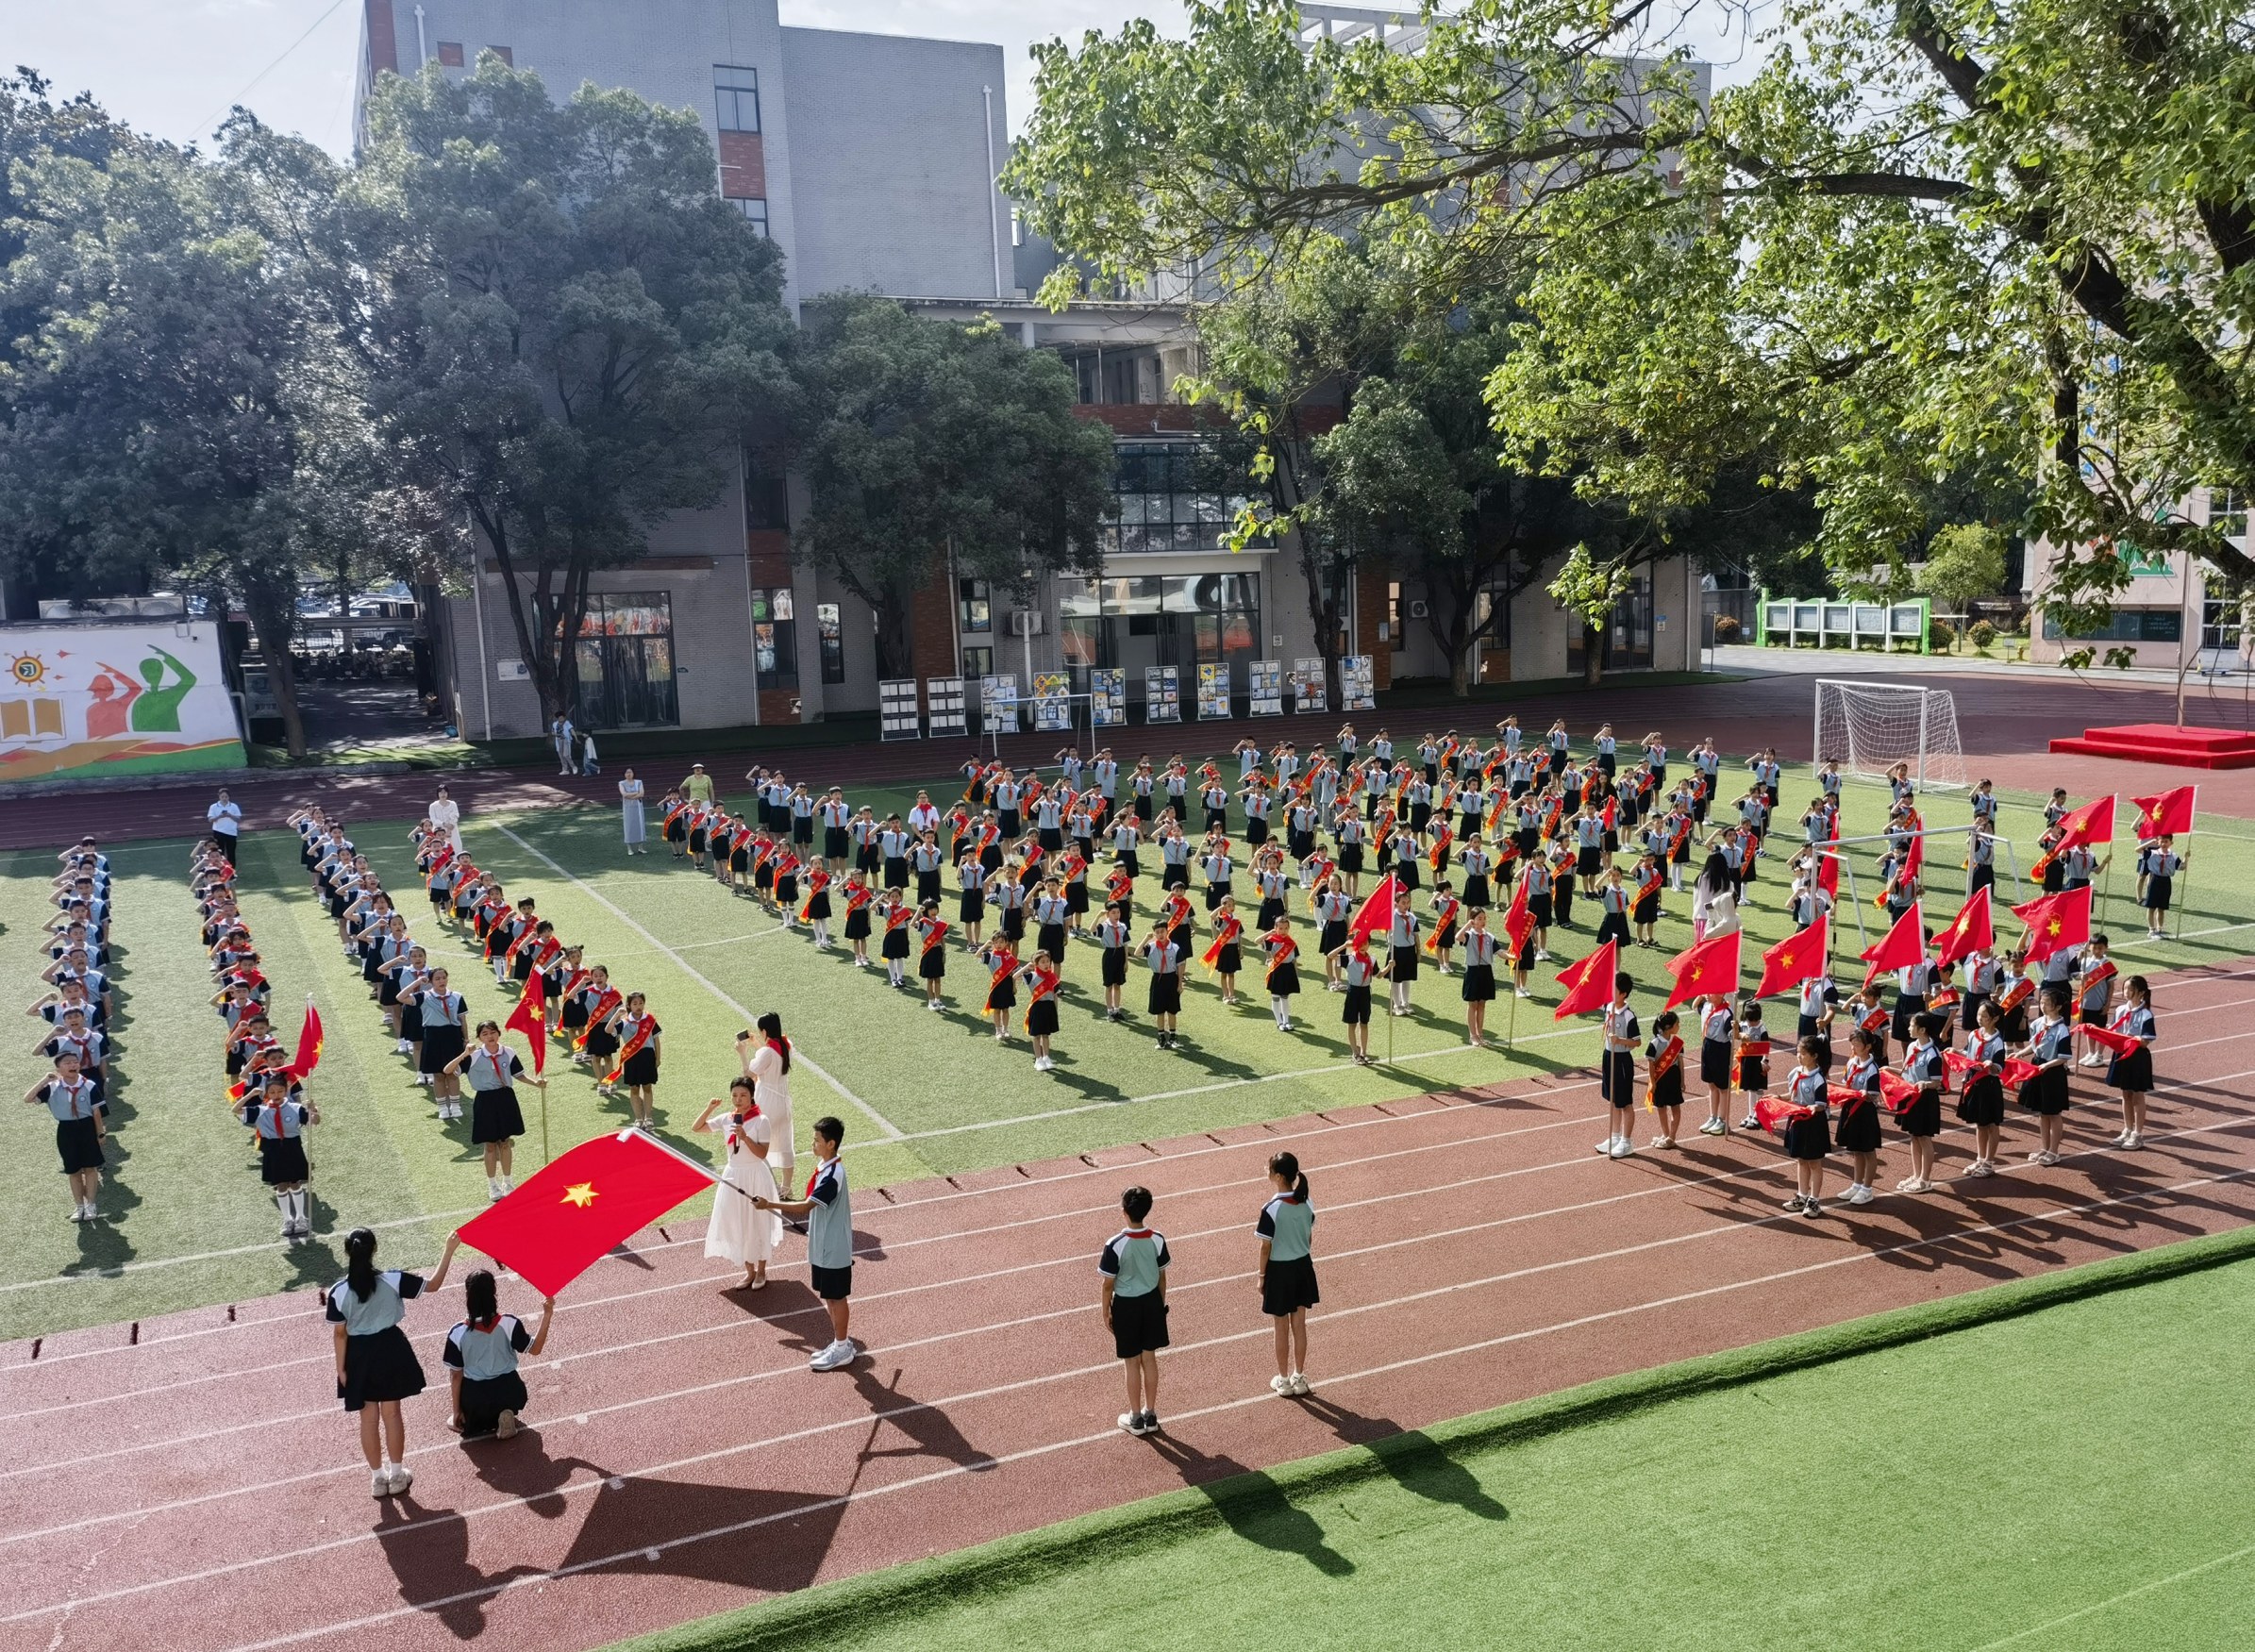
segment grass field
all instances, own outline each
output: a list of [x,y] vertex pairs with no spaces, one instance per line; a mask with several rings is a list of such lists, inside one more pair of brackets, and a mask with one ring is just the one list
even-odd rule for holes
[[[808,1063],[793,1080],[799,1134],[824,1110],[842,1114],[862,1185],[1034,1159],[1590,1062],[1595,1037],[1588,1024],[1553,1025],[1551,973],[1585,950],[1594,917],[1583,903],[1578,933],[1558,934],[1511,1052],[1466,1050],[1455,980],[1424,975],[1413,1017],[1374,1026],[1375,1070],[1349,1066],[1334,997],[1304,993],[1295,1034],[1278,1034],[1252,975],[1234,1011],[1194,972],[1178,1053],[1157,1052],[1138,1018],[1119,1027],[1097,1019],[1094,946],[1074,948],[1056,1073],[1035,1075],[1024,1042],[997,1047],[976,1014],[984,972],[959,951],[950,963],[951,1013],[935,1017],[837,952],[824,957],[755,907],[658,853],[626,860],[611,810],[584,808],[471,821],[468,847],[629,989],[645,991],[667,1031],[660,1121],[684,1147],[706,1150],[685,1126],[735,1071],[732,1038],[760,1010],[778,1009]],[[486,1191],[464,1123],[442,1128],[391,1043],[298,865],[294,835],[267,831],[245,836],[241,892],[275,988],[276,1027],[287,1043],[308,993],[327,1021],[328,1049],[311,1088],[326,1121],[313,1135],[317,1240],[285,1250],[243,1132],[222,1110],[219,1026],[209,1009],[181,841],[120,844],[114,851],[115,1134],[101,1225],[69,1223],[43,1110],[20,1110],[0,1188],[0,1336],[25,1336],[255,1295],[338,1277],[342,1231],[362,1222],[387,1231],[390,1260],[427,1261],[447,1226],[473,1212]],[[2255,825],[2209,819],[2193,845],[2183,941],[2148,946],[2120,874],[2107,911],[2128,967],[2167,967],[2246,954],[2255,934]],[[0,855],[0,965],[29,1000],[40,963],[51,856]],[[552,1067],[547,1135],[558,1150],[625,1120],[625,1105],[601,1103],[584,1071]],[[417,891],[403,822],[351,823],[393,889]],[[1749,951],[1783,935],[1781,876],[1774,865],[1748,894]],[[0,1081],[17,1095],[43,1072],[27,1021],[19,1045],[0,1054]],[[474,1017],[503,1015],[509,1001],[466,956],[456,956]],[[1876,831],[1885,812],[1881,791],[1850,788],[1846,831]],[[2002,823],[2026,859],[2038,822],[2030,799],[2010,800]],[[417,936],[440,953],[457,944],[417,897],[408,902]],[[1662,943],[1687,943],[1689,895],[1669,895]],[[1630,951],[1627,965],[1645,984],[1662,982],[1665,952]],[[1965,820],[1963,796],[1929,798],[1929,826]],[[540,1160],[539,1113],[528,1107],[534,1133],[521,1145],[520,1174]],[[913,791],[857,793],[882,811],[910,802]],[[1492,1035],[1508,1029],[1509,999],[1493,1007]],[[1131,972],[1128,1007],[1140,1011],[1144,982]],[[1851,959],[1857,944],[1844,915],[1840,951]],[[1146,916],[1158,885],[1147,876],[1138,896]],[[1806,781],[1788,775],[1786,816]],[[1956,906],[1945,895],[1930,901],[1938,923]]]
[[2255,1644],[2255,1434],[2234,1426],[2251,1371],[2244,1328],[2255,1308],[2255,1261],[2243,1260],[1997,1318],[2003,1304],[2072,1278],[2060,1275],[1566,1393],[1265,1474],[1250,1474],[632,1642],[632,1652],[702,1652],[818,1644],[851,1652],[980,1652],[996,1645],[1116,1644],[1151,1652],[1228,1645],[1582,1649],[1664,1646],[1675,1652],[1794,1652],[1816,1644],[1879,1652],[2223,1652]]

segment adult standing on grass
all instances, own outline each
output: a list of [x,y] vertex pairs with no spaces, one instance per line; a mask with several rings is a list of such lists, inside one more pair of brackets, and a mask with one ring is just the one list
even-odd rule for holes
[[452,799],[448,788],[441,784],[433,800],[426,808],[426,820],[432,831],[458,856],[463,848],[459,830],[460,811],[459,804]]
[[680,783],[679,791],[694,805],[710,805],[714,795],[712,782],[702,762],[693,764],[690,775]]
[[424,1373],[401,1327],[405,1301],[443,1285],[454,1251],[452,1243],[429,1281],[411,1272],[376,1270],[376,1235],[364,1226],[348,1233],[344,1244],[348,1273],[326,1293],[326,1318],[333,1327],[337,1393],[345,1411],[358,1414],[361,1447],[371,1472],[371,1494],[380,1498],[405,1492],[413,1476],[405,1463],[404,1421],[399,1403],[424,1391]]
[[848,1333],[853,1266],[853,1237],[849,1188],[841,1157],[844,1124],[834,1116],[824,1116],[813,1125],[813,1145],[820,1165],[809,1182],[806,1197],[787,1202],[755,1198],[755,1207],[807,1221],[810,1283],[827,1307],[834,1340],[810,1357],[810,1369],[818,1373],[850,1366],[860,1351]]
[[646,826],[644,810],[644,786],[629,766],[624,770],[617,789],[621,800],[623,835],[626,852],[629,856],[639,853],[646,854]]
[[214,844],[225,858],[229,867],[236,864],[239,835],[242,827],[242,812],[226,789],[221,788],[207,812],[209,833]]

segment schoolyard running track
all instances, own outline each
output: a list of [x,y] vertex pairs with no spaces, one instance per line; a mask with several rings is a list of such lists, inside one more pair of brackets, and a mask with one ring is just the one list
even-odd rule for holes
[[[434,1386],[408,1408],[413,1489],[384,1503],[369,1498],[352,1424],[333,1405],[328,1331],[309,1291],[0,1348],[0,1645],[61,1648],[439,1647],[491,1632],[512,1644],[581,1648],[795,1589],[1571,1385],[2255,1221],[2255,959],[2183,972],[2159,984],[2163,1035],[2147,1150],[2111,1153],[2112,1095],[2080,1072],[2064,1161],[1806,1220],[1777,1210],[1790,1176],[1774,1143],[1740,1138],[1608,1162],[1591,1152],[1602,1126],[1593,1081],[1580,1074],[1434,1095],[858,1193],[856,1330],[872,1349],[845,1375],[805,1370],[823,1324],[794,1243],[764,1293],[725,1289],[734,1269],[704,1261],[694,1224],[650,1229],[585,1275],[560,1303],[550,1357],[527,1367],[535,1432],[465,1448],[445,1432],[439,1332],[458,1315],[459,1293],[411,1303],[409,1324]],[[1120,1377],[1095,1316],[1095,1255],[1129,1181],[1150,1185],[1176,1254],[1160,1438],[1119,1434]],[[1250,1277],[1265,1155],[1289,1143],[1313,1177],[1324,1306],[1312,1316],[1312,1397],[1270,1394],[1269,1334]],[[1943,1169],[1963,1169],[1966,1133],[1952,1123]],[[2016,1114],[2007,1156],[2023,1153],[2033,1130]],[[505,1304],[529,1310],[528,1291],[504,1283]],[[1888,1179],[1907,1162],[1890,1135]]]

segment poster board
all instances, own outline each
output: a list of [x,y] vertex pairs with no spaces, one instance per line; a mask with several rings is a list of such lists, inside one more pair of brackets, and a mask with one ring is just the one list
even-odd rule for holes
[[925,684],[928,736],[935,739],[968,734],[965,680],[960,676],[927,678]]
[[917,682],[911,678],[880,680],[878,684],[881,742],[918,740],[922,735]]
[[0,627],[0,654],[8,673],[0,687],[0,780],[109,779],[168,772],[243,768],[247,760],[234,703],[224,674],[215,623],[183,618],[169,621],[69,622]]
[[1279,716],[1284,713],[1282,663],[1275,660],[1254,660],[1248,665],[1248,711],[1253,716]]
[[1230,714],[1230,693],[1229,671],[1227,662],[1202,663],[1197,666],[1196,715],[1201,719],[1227,719]]
[[1147,724],[1179,723],[1181,719],[1178,668],[1171,666],[1145,668],[1145,719]]
[[1324,659],[1317,658],[1295,659],[1289,678],[1296,711],[1303,712],[1328,712],[1328,688]]
[[1373,657],[1366,655],[1346,656],[1341,662],[1343,709],[1348,712],[1375,710],[1375,676]]
[[981,690],[982,733],[1016,733],[1021,731],[1018,687],[1014,674],[981,676]]
[[1126,726],[1128,720],[1127,685],[1126,671],[1122,668],[1094,668],[1090,673],[1091,720],[1094,727]]
[[1038,732],[1069,732],[1072,727],[1070,679],[1066,673],[1038,673],[1032,677],[1033,709],[1033,726]]

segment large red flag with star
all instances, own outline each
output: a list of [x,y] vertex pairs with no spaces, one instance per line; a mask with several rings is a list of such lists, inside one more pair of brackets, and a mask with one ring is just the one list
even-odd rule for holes
[[1714,993],[1735,996],[1741,971],[1744,929],[1736,928],[1702,940],[1666,962],[1676,981],[1662,1009],[1672,1009],[1697,996]]
[[2114,834],[2115,796],[2109,794],[2071,811],[2059,823],[2063,834],[2059,847],[2063,849],[2081,844],[2102,845],[2112,843]]
[[1820,914],[1812,925],[1762,952],[1763,973],[1756,993],[1759,998],[1798,988],[1804,981],[1826,973],[1829,954],[1829,915]]
[[1601,1010],[1612,1001],[1618,966],[1618,941],[1610,939],[1600,949],[1569,966],[1556,977],[1568,992],[1554,1012],[1554,1020]]
[[325,1026],[313,1001],[309,996],[307,1006],[291,1070],[300,1081],[317,1067],[325,1047]]
[[1945,971],[1975,950],[1985,949],[1995,944],[1990,886],[1983,885],[1962,908],[1950,925],[1937,939],[1936,967]]
[[584,1143],[562,1155],[459,1229],[462,1241],[513,1270],[544,1295],[552,1296],[624,1240],[713,1183],[712,1173],[631,1127]]
[[1395,904],[1399,894],[1399,886],[1394,874],[1388,873],[1365,900],[1350,921],[1348,933],[1350,943],[1363,940],[1373,932],[1389,933],[1395,919]]
[[1918,961],[1926,955],[1922,904],[1914,902],[1896,921],[1885,938],[1862,953],[1860,958],[1871,966],[1866,977],[1866,985],[1884,972],[1903,969]]
[[2028,926],[2028,946],[2026,962],[2038,963],[2059,952],[2086,943],[2091,936],[2092,886],[2088,885],[2046,896],[2011,909]]
[[2138,812],[2135,833],[2141,841],[2152,841],[2163,836],[2186,836],[2193,832],[2197,802],[2197,786],[2186,785],[2156,795],[2133,797],[2131,801]]

